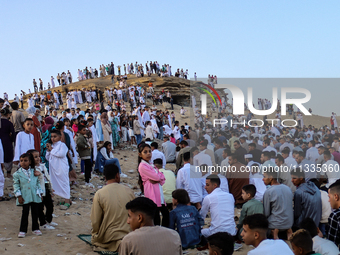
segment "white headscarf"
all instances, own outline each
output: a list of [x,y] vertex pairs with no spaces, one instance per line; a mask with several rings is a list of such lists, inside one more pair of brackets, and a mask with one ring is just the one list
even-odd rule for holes
[[33,117],[36,112],[37,108],[33,107],[28,107],[30,108],[26,109],[27,114],[28,112],[28,117],[31,118]]
[[114,119],[115,118],[110,115],[114,112],[111,111],[108,111],[107,115],[108,113],[108,120],[111,122],[114,120]]

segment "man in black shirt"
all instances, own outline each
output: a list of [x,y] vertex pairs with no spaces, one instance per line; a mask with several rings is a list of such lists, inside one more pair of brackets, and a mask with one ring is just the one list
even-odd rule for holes
[[239,141],[237,140],[235,141],[234,142],[234,146],[235,150],[234,154],[235,154],[238,160],[238,162],[243,163],[241,164],[246,164],[244,156],[247,152],[241,145]]
[[162,119],[163,117],[160,110],[157,110],[156,113],[156,118],[155,116],[157,124],[157,125],[159,129],[160,133],[159,132],[159,136],[158,138],[162,140],[163,140],[163,121]]
[[253,161],[260,163],[261,163],[261,159],[260,161],[261,155],[261,151],[257,149],[256,150],[256,145],[255,143],[251,143],[248,145],[249,151],[248,153],[253,155]]

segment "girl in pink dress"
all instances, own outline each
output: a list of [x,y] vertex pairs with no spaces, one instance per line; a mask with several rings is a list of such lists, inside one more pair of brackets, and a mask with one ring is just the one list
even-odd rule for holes
[[138,159],[139,184],[141,187],[142,192],[144,192],[145,197],[150,199],[157,204],[158,210],[155,215],[154,222],[155,225],[160,225],[160,221],[159,210],[162,214],[162,226],[167,227],[169,226],[169,212],[166,206],[164,198],[162,186],[165,182],[165,178],[162,172],[161,172],[156,168],[150,162],[152,155],[151,147],[145,143],[140,143],[138,150]]

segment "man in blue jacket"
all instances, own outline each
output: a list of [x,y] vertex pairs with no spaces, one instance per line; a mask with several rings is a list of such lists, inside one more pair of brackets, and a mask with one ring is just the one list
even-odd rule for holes
[[305,182],[305,173],[302,169],[298,167],[298,168],[292,170],[291,172],[292,182],[297,188],[294,194],[294,221],[293,228],[298,228],[302,220],[306,218],[311,218],[315,223],[318,226],[321,219],[322,209],[321,199],[321,195],[320,191],[314,183],[310,181]]

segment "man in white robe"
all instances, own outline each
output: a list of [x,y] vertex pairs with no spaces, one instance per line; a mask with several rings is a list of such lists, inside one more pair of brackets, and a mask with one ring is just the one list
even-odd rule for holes
[[66,97],[67,101],[67,108],[70,109],[71,109],[71,105],[72,99],[71,101],[72,98],[70,94],[68,93]]
[[89,128],[90,132],[91,130],[92,136],[92,142],[93,144],[92,143],[93,149],[93,161],[96,161],[97,153],[97,144],[99,141],[95,126],[92,124]]
[[33,107],[34,107],[33,102],[30,96],[27,100],[28,106],[28,108]]
[[58,106],[60,104],[58,95],[56,91],[53,93],[54,100],[57,101]]
[[194,95],[192,95],[192,107],[195,107],[196,105],[196,100]]
[[96,93],[95,91],[91,91],[91,95],[94,100],[97,100]]
[[69,173],[69,168],[68,161],[66,156],[68,149],[66,145],[63,142],[59,141],[52,145],[52,150],[46,152],[46,158],[49,162],[49,171],[51,179],[51,183],[54,190],[54,194],[59,196],[67,200],[71,199],[70,198],[70,194]]
[[336,119],[336,115],[333,111],[332,113],[332,117],[334,124],[334,128],[338,128],[338,124]]
[[79,103],[82,104],[83,102],[82,97],[81,90],[79,90],[77,91],[78,99]]
[[78,69],[78,80],[81,81],[83,76],[81,71],[82,70]]
[[154,137],[157,137],[160,131],[158,127],[157,122],[155,118],[156,117],[152,115],[151,118],[152,127],[154,132]]
[[144,112],[142,116],[142,120],[144,124],[148,121],[150,121],[150,116],[148,111],[148,107],[146,107]]
[[144,132],[145,126],[144,126],[140,112],[140,108],[139,106],[136,110],[136,115],[138,116],[138,120],[141,126],[140,131],[141,129],[141,134],[142,138],[144,136]]
[[54,77],[52,75],[50,80],[52,88],[56,88],[55,87]]

